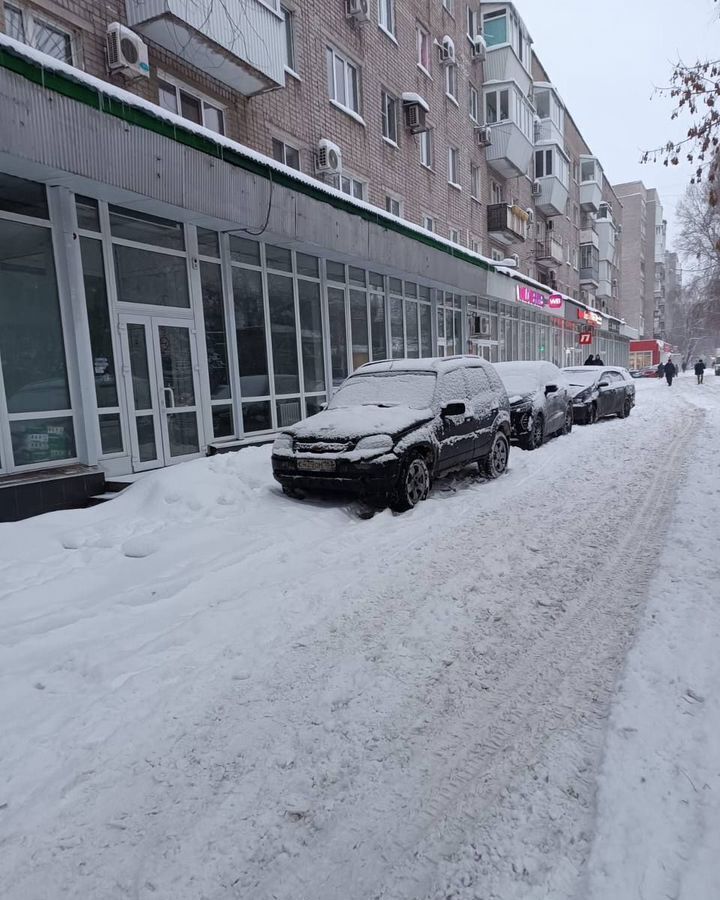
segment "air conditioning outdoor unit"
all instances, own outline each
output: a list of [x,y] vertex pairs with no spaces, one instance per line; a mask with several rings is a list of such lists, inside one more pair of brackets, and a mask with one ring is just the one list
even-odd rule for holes
[[535,219],[535,215],[534,211],[532,207],[528,207],[525,211],[528,217],[528,224],[532,224],[533,223]]
[[359,22],[366,22],[370,20],[370,4],[369,0],[346,0],[346,13],[348,18],[352,18]]
[[492,129],[486,126],[477,126],[475,129],[478,144],[482,147],[488,147],[492,145]]
[[130,78],[149,77],[150,71],[148,60],[148,50],[141,38],[132,31],[118,22],[114,22],[108,26],[106,34],[106,43],[108,64],[110,71],[119,72]]
[[471,56],[474,61],[482,61],[486,58],[487,44],[482,34],[477,34],[472,40]]
[[316,173],[329,176],[340,175],[342,171],[342,154],[340,148],[330,140],[322,139],[318,145],[316,156]]
[[520,265],[520,258],[518,254],[513,254],[512,259],[514,260],[515,264],[515,265],[518,269]]
[[623,234],[623,226],[622,224],[618,224],[617,227],[617,235],[619,235],[619,236]]
[[420,103],[405,103],[404,106],[406,127],[414,134],[420,133],[428,130],[426,122],[427,116],[425,108]]
[[449,35],[445,35],[443,38],[439,48],[439,53],[440,63],[444,65],[454,64],[456,61],[456,55],[454,42]]
[[542,194],[542,185],[540,181],[537,180],[532,183],[532,196],[537,197]]

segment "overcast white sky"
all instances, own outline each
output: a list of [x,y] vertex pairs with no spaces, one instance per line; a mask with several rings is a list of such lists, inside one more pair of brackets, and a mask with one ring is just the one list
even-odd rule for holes
[[699,58],[720,58],[720,23],[717,19],[720,4],[707,0],[555,0],[515,0],[535,43],[534,47],[591,149],[600,159],[608,178],[614,183],[638,179],[659,190],[672,235],[675,208],[690,178],[690,166],[666,168],[659,163],[643,165],[639,162],[642,151],[664,144],[669,138],[684,137],[688,126],[670,120],[673,102],[653,96],[654,87],[668,85],[673,63],[681,56],[685,62],[694,62]]

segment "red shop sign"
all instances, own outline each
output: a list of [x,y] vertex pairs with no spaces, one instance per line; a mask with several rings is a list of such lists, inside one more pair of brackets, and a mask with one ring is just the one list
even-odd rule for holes
[[582,332],[579,336],[579,345],[588,345],[592,344],[593,336],[591,332]]

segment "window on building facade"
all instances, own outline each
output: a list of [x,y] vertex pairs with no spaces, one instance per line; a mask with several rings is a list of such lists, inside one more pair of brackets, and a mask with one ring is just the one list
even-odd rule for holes
[[433,132],[431,129],[421,133],[420,138],[420,155],[422,165],[432,170],[434,163],[433,140]]
[[186,88],[163,77],[158,79],[159,97],[159,104],[162,108],[177,114],[197,124],[202,125],[220,134],[225,134],[224,114],[222,109]]
[[448,182],[454,186],[459,187],[459,157],[460,153],[458,148],[454,147],[448,147]]
[[483,16],[483,33],[488,46],[493,46],[506,43],[508,42],[508,26],[507,15],[505,10],[498,11],[487,13]]
[[435,231],[435,221],[433,217],[429,215],[425,214],[422,220],[422,227],[428,231],[433,232]]
[[452,15],[454,14],[454,4],[455,0],[442,0],[443,8],[447,11]]
[[471,163],[471,198],[480,202],[481,196],[481,168]]
[[449,237],[450,241],[456,244],[461,244],[460,233],[459,229],[450,227],[449,232]]
[[431,41],[429,32],[422,25],[418,23],[416,27],[417,53],[417,65],[428,74],[430,73],[431,57]]
[[480,238],[475,235],[470,234],[468,242],[469,249],[474,253],[482,255],[482,242]]
[[395,20],[395,0],[378,0],[378,22],[381,28],[393,36],[395,36],[396,25]]
[[594,159],[582,159],[580,167],[581,182],[583,183],[595,181],[597,180],[596,171],[596,163]]
[[402,202],[399,198],[387,195],[385,199],[385,205],[386,211],[398,217],[402,217],[403,211],[403,206]]
[[491,181],[491,200],[493,205],[504,203],[504,195],[503,188],[497,181]]
[[295,24],[293,11],[281,5],[280,10],[284,20],[286,52],[286,65],[291,71],[296,72],[297,70],[295,46]]
[[445,67],[446,85],[446,95],[454,101],[457,102],[458,83],[457,76],[457,66],[454,64],[450,64]]
[[491,259],[494,261],[501,261],[506,258],[505,253],[497,248],[493,247],[491,249]]
[[338,186],[343,192],[360,200],[366,200],[368,191],[368,183],[349,174],[343,174],[340,178]]
[[273,139],[272,144],[274,159],[294,169],[300,170],[300,154],[298,149],[289,144],[277,139]]
[[360,74],[357,66],[330,46],[326,52],[328,88],[330,99],[343,108],[358,115],[360,114]]
[[473,85],[469,85],[469,114],[471,119],[475,122],[479,122],[479,95],[477,90]]
[[467,9],[467,34],[469,38],[474,39],[481,32],[478,9],[476,5],[468,4]]
[[382,132],[384,137],[393,143],[397,144],[398,132],[397,114],[398,108],[398,101],[395,97],[383,90],[381,94],[382,114]]
[[6,2],[4,7],[5,17],[5,30],[10,37],[68,64],[73,65],[73,54],[72,39],[70,33],[56,25],[49,22],[42,16],[25,8]]
[[535,178],[541,178],[547,176],[551,176],[553,173],[553,153],[552,149],[536,150],[535,157]]
[[488,91],[485,95],[485,122],[488,124],[494,124],[503,121],[508,120],[510,115],[509,108],[510,103],[509,96],[509,89]]

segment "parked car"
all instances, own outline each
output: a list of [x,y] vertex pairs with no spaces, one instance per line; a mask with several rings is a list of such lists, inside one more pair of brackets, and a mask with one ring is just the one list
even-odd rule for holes
[[658,378],[658,371],[657,366],[649,366],[641,369],[637,377],[642,378]]
[[558,367],[546,361],[496,363],[495,367],[508,392],[511,415],[512,436],[524,449],[533,450],[540,446],[546,438],[558,434],[569,434],[573,425],[573,397],[569,383]]
[[477,461],[482,473],[494,479],[505,472],[509,458],[510,414],[507,392],[493,367],[477,357],[460,356],[441,359],[395,360],[364,364],[342,383],[325,410],[284,429],[274,443],[272,456],[273,474],[287,494],[302,496],[305,492],[346,491],[373,501],[387,502],[396,511],[408,510],[427,497],[434,477]]
[[615,415],[621,418],[627,418],[635,404],[635,386],[629,372],[621,367],[588,367],[566,368],[562,370],[570,384],[573,397],[574,421],[580,424],[591,424],[603,417]]

